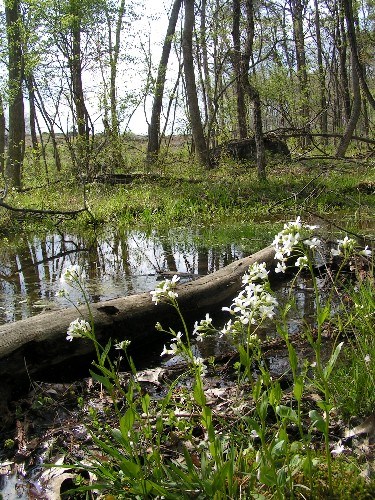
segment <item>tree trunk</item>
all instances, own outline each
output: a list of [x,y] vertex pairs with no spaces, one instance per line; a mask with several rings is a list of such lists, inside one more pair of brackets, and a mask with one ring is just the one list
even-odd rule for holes
[[336,35],[336,43],[339,55],[340,80],[341,92],[343,109],[345,115],[346,123],[349,121],[351,112],[351,104],[349,86],[349,81],[347,69],[347,43],[345,30],[344,23],[344,19],[341,7],[337,13],[338,19],[338,23]]
[[250,68],[250,60],[253,60],[254,23],[254,9],[253,0],[246,0],[246,19],[247,17],[246,34],[245,49],[242,58],[242,66],[241,70],[242,80],[242,84],[249,97],[253,103],[253,113],[254,131],[256,150],[256,155],[257,171],[259,180],[266,180],[266,161],[263,134],[261,102],[259,92],[250,82],[249,76]]
[[[125,0],[121,0],[121,2],[118,11],[118,16],[116,25],[115,42],[114,48],[112,45],[111,40],[109,49],[110,57],[110,97],[111,119],[111,128],[112,136],[118,137],[119,133],[119,126],[117,110],[116,84],[118,65],[118,60],[120,52],[120,47],[122,24],[125,8]],[[108,20],[108,24],[110,28],[110,23]]]
[[197,158],[200,163],[208,168],[211,168],[208,150],[202,124],[198,100],[196,83],[195,78],[192,44],[193,33],[195,17],[194,10],[194,0],[185,0],[185,15],[182,46],[183,50],[183,59],[187,100],[190,122]]
[[372,108],[375,109],[375,100],[370,91],[365,78],[363,68],[359,56],[357,40],[355,29],[353,13],[352,0],[342,0],[346,21],[347,29],[347,33],[350,45],[352,56],[352,61],[355,67],[358,77],[359,83],[363,91],[363,92]]
[[25,79],[26,84],[28,92],[30,117],[29,118],[30,130],[32,142],[32,146],[34,150],[38,150],[38,142],[36,128],[36,119],[35,96],[35,90],[33,84],[34,79],[30,73]]
[[9,119],[8,152],[5,173],[8,183],[15,188],[21,188],[21,173],[24,156],[25,144],[25,130],[24,107],[22,87],[23,73],[22,40],[20,25],[21,21],[19,7],[19,0],[13,0],[5,4],[6,21],[8,45],[9,63],[8,73],[9,77]]
[[182,2],[182,0],[174,0],[174,1],[164,42],[161,58],[159,64],[155,87],[151,118],[148,133],[147,163],[151,164],[156,162],[157,160],[160,148],[160,116],[162,108],[162,103],[163,99],[167,68],[171,49],[172,39],[175,33],[175,30]]
[[290,0],[293,23],[293,33],[294,37],[297,66],[297,76],[299,81],[300,91],[300,97],[301,103],[300,108],[302,123],[302,129],[305,131],[306,135],[301,146],[305,146],[309,144],[308,134],[310,130],[309,121],[308,90],[308,81],[306,63],[305,42],[304,35],[303,20],[305,8],[301,0]]
[[6,127],[5,116],[3,100],[1,94],[0,96],[0,174],[4,174],[5,158],[5,154],[6,134]]
[[43,99],[34,81],[33,80],[33,85],[34,91],[38,98],[38,107],[41,114],[47,126],[49,132],[53,147],[53,154],[55,162],[56,169],[59,173],[61,170],[61,161],[57,143],[56,136],[54,129],[53,121],[50,117],[44,105]]
[[[207,108],[206,120],[205,125],[206,127],[213,122],[214,110],[212,94],[212,90],[211,79],[208,60],[208,55],[206,35],[206,10],[207,4],[206,0],[202,0],[201,9],[200,37],[200,43],[202,51],[202,57],[204,92],[205,92]],[[211,127],[208,127],[207,135],[208,134],[207,140],[209,146],[210,144],[210,139]]]
[[70,0],[71,27],[72,49],[69,60],[73,93],[73,100],[75,108],[78,135],[77,140],[78,161],[81,166],[88,168],[89,164],[89,135],[88,116],[85,104],[82,79],[81,48],[81,19],[80,8],[77,4],[78,0]]
[[247,116],[247,110],[245,97],[244,80],[242,73],[243,68],[241,64],[241,60],[242,56],[241,51],[240,28],[241,10],[241,0],[233,0],[232,7],[233,11],[232,26],[233,52],[232,57],[232,63],[236,79],[236,103],[238,126],[240,139],[244,139],[248,137]]
[[[82,339],[75,339],[71,342],[66,342],[66,332],[71,322],[81,315],[89,321],[87,307],[79,306],[79,312],[73,307],[56,312],[49,312],[10,324],[0,325],[0,377],[2,384],[18,384],[21,378],[29,384],[29,377],[43,370],[50,370],[57,365],[61,365],[74,358],[80,364],[83,355],[94,353],[94,347],[92,343]],[[157,306],[151,301],[150,293],[129,296],[91,305],[96,338],[102,345],[106,345],[110,338],[119,340],[128,339],[135,343],[152,344],[156,335],[155,326],[157,321],[177,329],[181,328],[180,320],[169,304],[162,303]],[[190,327],[206,313],[218,314],[222,306],[228,305],[241,287],[242,277],[250,265],[256,262],[266,262],[268,270],[275,267],[274,248],[268,247],[250,256],[232,263],[220,270],[178,287],[178,300],[180,308]]]
[[360,115],[361,109],[361,97],[359,84],[359,80],[355,63],[353,55],[352,56],[352,73],[353,95],[353,101],[351,109],[351,115],[347,125],[346,129],[342,138],[338,146],[336,153],[336,157],[340,158],[344,157],[351,140]]
[[315,29],[316,33],[317,53],[318,71],[319,77],[320,99],[320,104],[321,108],[320,113],[320,124],[321,132],[325,135],[328,131],[328,116],[326,94],[325,75],[323,63],[322,44],[321,35],[320,18],[319,11],[318,0],[314,0],[315,16]]

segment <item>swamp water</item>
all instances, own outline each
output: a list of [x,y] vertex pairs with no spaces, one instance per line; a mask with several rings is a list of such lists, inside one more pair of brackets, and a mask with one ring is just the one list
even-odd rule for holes
[[[60,279],[62,274],[67,267],[78,264],[84,269],[87,280],[87,291],[91,302],[96,302],[143,292],[154,289],[157,281],[175,273],[180,274],[182,282],[213,272],[246,255],[239,246],[228,244],[216,248],[200,246],[196,243],[197,232],[177,229],[161,235],[155,231],[148,233],[140,231],[130,231],[122,235],[113,232],[104,234],[96,239],[89,240],[68,234],[50,234],[43,238],[34,237],[23,238],[23,245],[18,245],[19,249],[15,254],[10,245],[0,248],[0,324],[27,318],[46,310],[57,309],[70,306],[67,300],[56,295],[62,285]],[[76,301],[82,298],[71,293],[71,300]]]
[[[23,245],[17,242],[18,251],[14,252],[11,245],[0,247],[0,324],[9,323],[48,311],[57,311],[72,305],[67,299],[57,295],[62,286],[61,277],[65,269],[72,265],[79,265],[84,271],[86,278],[86,291],[90,302],[97,302],[153,290],[157,282],[176,274],[180,275],[180,282],[184,283],[215,271],[248,255],[240,245],[229,243],[214,247],[200,244],[199,230],[171,229],[167,233],[145,232],[134,230],[121,234],[114,232],[104,232],[100,237],[88,239],[75,235],[55,233],[42,237],[23,237]],[[292,335],[300,330],[302,320],[313,318],[315,311],[315,299],[311,286],[304,280],[298,279],[293,293],[296,306],[289,319],[289,330]],[[228,343],[216,338],[208,338],[199,345],[197,354],[203,357],[218,356],[228,351]],[[155,345],[149,347],[147,354],[142,349],[142,358],[135,357],[141,368],[160,363],[160,353],[162,346],[155,336]],[[276,291],[278,300],[283,302],[289,293],[289,282],[279,282]],[[69,289],[70,299],[76,305],[83,297],[74,290]],[[218,320],[224,324],[229,318],[228,314],[218,313]],[[268,334],[274,334],[267,325],[263,330]]]

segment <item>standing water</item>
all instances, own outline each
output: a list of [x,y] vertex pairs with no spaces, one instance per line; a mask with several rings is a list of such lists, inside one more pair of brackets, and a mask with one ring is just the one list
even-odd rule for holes
[[[40,312],[70,306],[67,300],[56,295],[61,286],[60,279],[65,269],[72,265],[79,265],[84,271],[87,278],[87,291],[91,301],[96,302],[152,290],[158,280],[169,274],[180,273],[182,282],[213,272],[246,255],[237,245],[229,244],[216,248],[199,246],[195,243],[197,233],[191,230],[170,230],[166,235],[153,231],[149,233],[133,230],[121,235],[114,232],[108,232],[93,241],[74,235],[54,233],[43,237],[25,237],[16,254],[9,246],[0,249],[0,324],[27,318]],[[76,302],[81,298],[72,293],[70,299]]]

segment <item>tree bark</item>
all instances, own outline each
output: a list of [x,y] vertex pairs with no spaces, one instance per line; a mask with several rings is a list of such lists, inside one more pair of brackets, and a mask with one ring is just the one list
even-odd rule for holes
[[154,97],[151,118],[148,133],[147,163],[152,164],[156,162],[157,160],[160,148],[160,114],[161,114],[167,68],[172,44],[172,39],[175,33],[176,26],[180,10],[182,4],[182,0],[174,0],[166,35],[164,41],[162,53],[158,69],[157,78],[155,86]]
[[[206,25],[206,16],[207,2],[206,0],[202,0],[201,9],[200,36],[200,44],[202,52],[203,80],[204,91],[206,99],[207,109],[205,127],[211,123],[213,119],[214,113],[211,79],[209,67],[208,56],[207,42],[206,38],[207,36]],[[207,131],[208,136],[207,141],[210,146],[210,136],[211,130],[209,127]]]
[[337,12],[338,20],[336,35],[336,43],[339,55],[340,82],[340,86],[341,96],[339,96],[339,102],[342,102],[346,123],[350,118],[351,108],[351,104],[349,88],[349,79],[347,69],[347,42],[345,29],[344,22],[344,16],[340,5]]
[[340,158],[344,157],[351,140],[360,115],[361,109],[361,96],[360,91],[358,74],[353,55],[352,56],[352,73],[353,95],[353,101],[351,109],[351,115],[344,133],[338,146],[336,153],[336,157]]
[[308,80],[306,64],[305,42],[304,35],[303,20],[305,8],[301,0],[290,0],[290,4],[293,22],[293,31],[295,46],[295,50],[297,66],[297,76],[299,81],[300,91],[300,98],[301,102],[300,109],[303,128],[306,130],[303,147],[309,144],[308,134],[309,130],[309,117],[308,94]]
[[29,74],[25,79],[27,90],[28,90],[29,106],[30,117],[29,118],[30,130],[32,142],[32,146],[34,150],[38,150],[38,142],[36,128],[36,116],[35,95],[35,91],[33,83],[34,81],[32,74]]
[[182,46],[183,46],[183,59],[188,110],[189,110],[189,116],[195,148],[197,158],[200,163],[208,168],[211,168],[208,149],[203,129],[198,100],[196,83],[195,79],[194,64],[192,45],[193,32],[195,19],[194,8],[194,0],[185,0],[185,15]]
[[72,51],[69,57],[69,63],[73,94],[73,100],[75,108],[78,135],[77,140],[78,162],[83,166],[88,167],[89,155],[89,135],[88,116],[85,104],[85,99],[83,91],[81,53],[81,16],[79,0],[70,0],[69,4],[71,19],[71,33]]
[[375,109],[375,100],[370,91],[365,78],[363,68],[359,56],[357,40],[355,29],[353,13],[352,0],[342,0],[346,21],[347,29],[347,33],[350,45],[352,56],[352,61],[356,70],[358,77],[359,83],[363,91],[363,92],[373,109]]
[[240,139],[244,139],[248,137],[247,116],[247,110],[243,83],[244,81],[242,73],[243,68],[241,64],[242,53],[241,52],[240,27],[241,11],[241,0],[233,0],[232,9],[233,9],[232,26],[233,51],[232,58],[232,63],[236,79],[236,103],[238,126]]
[[25,144],[25,130],[24,107],[22,87],[23,75],[22,40],[20,25],[20,9],[19,0],[15,0],[5,3],[6,22],[7,30],[9,66],[8,70],[9,80],[9,121],[8,152],[5,171],[6,178],[10,185],[16,188],[21,188],[21,173],[24,156]]
[[3,100],[1,94],[0,96],[0,174],[4,174],[5,158],[5,154],[6,134],[6,127],[5,116]]
[[259,92],[250,82],[249,76],[250,68],[250,62],[253,58],[254,24],[254,9],[253,0],[246,0],[246,16],[247,20],[245,49],[242,58],[242,66],[241,73],[243,81],[243,86],[253,103],[253,111],[254,131],[256,150],[256,154],[257,172],[259,180],[266,180],[266,162],[263,132],[261,102]]
[[325,77],[325,73],[323,63],[322,39],[321,38],[321,26],[319,10],[318,0],[314,0],[315,16],[315,30],[316,34],[317,54],[318,70],[319,78],[321,115],[320,116],[320,124],[321,132],[325,135],[328,131],[328,115],[326,93]]

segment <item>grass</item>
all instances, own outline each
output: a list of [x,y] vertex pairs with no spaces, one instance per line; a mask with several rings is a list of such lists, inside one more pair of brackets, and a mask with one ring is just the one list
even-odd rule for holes
[[[372,230],[371,223],[375,207],[374,195],[375,167],[370,163],[325,162],[321,161],[278,163],[269,165],[267,182],[258,182],[254,166],[225,162],[215,169],[208,171],[187,160],[186,156],[167,165],[155,167],[153,174],[163,173],[161,177],[149,177],[135,178],[132,183],[124,186],[113,186],[94,182],[86,185],[86,198],[91,214],[86,213],[74,219],[49,217],[22,216],[3,210],[0,219],[0,227],[3,233],[8,232],[11,223],[15,230],[51,229],[59,221],[59,226],[78,231],[104,224],[120,227],[165,227],[193,225],[200,227],[234,227],[246,229],[248,225],[271,222],[271,230],[280,219],[289,219],[297,214],[304,214],[306,219],[315,216],[338,222],[344,230],[367,232]],[[5,201],[13,206],[40,209],[68,210],[83,208],[83,188],[71,171],[66,160],[62,173],[58,173],[49,167],[49,186],[43,168],[32,159],[24,167],[24,193],[10,192]],[[143,169],[140,156],[134,156],[133,171]]]

